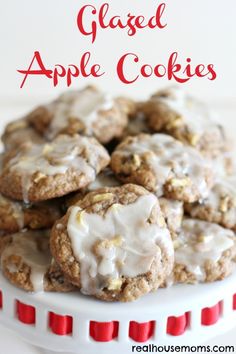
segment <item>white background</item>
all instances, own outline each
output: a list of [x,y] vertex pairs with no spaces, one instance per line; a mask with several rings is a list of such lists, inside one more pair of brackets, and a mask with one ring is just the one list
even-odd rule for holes
[[[20,339],[12,332],[0,326],[0,354],[7,354],[5,353],[12,354],[44,354],[43,350],[39,348],[33,347],[31,345],[24,342]],[[213,340],[206,343],[202,343],[199,345],[209,345],[213,347],[214,345],[221,346],[231,346],[236,344],[235,335],[235,329],[223,336],[219,336]],[[93,354],[103,354],[101,352]],[[127,353],[120,353],[123,354],[129,354]]]
[[[194,64],[205,63],[214,63],[218,76],[217,81],[210,81],[206,79],[192,79],[186,86],[192,93],[208,102],[219,110],[219,117],[228,127],[232,134],[235,127],[236,97],[235,81],[236,77],[236,0],[223,1],[219,0],[166,0],[167,8],[165,16],[168,26],[163,30],[142,30],[134,37],[128,37],[125,31],[99,31],[96,43],[91,45],[89,38],[84,38],[77,29],[76,22],[77,12],[81,6],[90,1],[64,0],[0,0],[0,120],[4,122],[21,115],[32,107],[36,103],[54,96],[65,88],[65,84],[61,83],[57,88],[53,88],[52,83],[44,78],[30,78],[23,89],[19,88],[22,77],[17,73],[17,69],[26,69],[29,65],[35,50],[39,50],[45,63],[51,70],[56,63],[66,65],[70,63],[78,64],[82,54],[86,51],[91,51],[94,61],[100,63],[106,71],[106,75],[94,82],[98,84],[105,90],[115,93],[126,93],[135,97],[146,97],[153,91],[162,86],[168,84],[167,80],[154,78],[150,79],[141,79],[134,84],[126,86],[118,81],[116,74],[116,64],[121,55],[127,52],[137,53],[142,63],[165,63],[172,52],[176,51],[180,53],[181,61],[188,57],[192,57]],[[121,14],[124,19],[126,13],[142,14],[148,17],[154,15],[156,6],[160,2],[153,0],[107,0],[111,5],[111,15]],[[9,332],[0,328],[0,354],[33,354],[38,352],[22,342]],[[227,335],[216,339],[211,344],[227,345],[235,344],[235,335],[233,331]],[[80,87],[92,81],[77,77],[73,87]],[[131,65],[129,69],[130,73],[134,73],[135,67]],[[103,1],[93,0],[95,6]]]
[[[25,69],[29,66],[35,50],[40,51],[45,64],[52,69],[56,63],[67,65],[71,63],[79,63],[82,54],[86,51],[91,51],[93,60],[100,63],[106,71],[106,75],[94,81],[104,88],[113,92],[127,92],[132,95],[141,96],[147,95],[160,86],[167,84],[168,80],[155,78],[141,79],[133,85],[125,85],[119,82],[116,76],[116,64],[119,58],[126,52],[134,52],[140,56],[140,62],[153,64],[158,63],[166,63],[169,56],[173,51],[179,52],[182,63],[190,56],[195,64],[204,63],[214,63],[218,76],[217,81],[210,81],[206,78],[193,78],[187,85],[195,95],[213,100],[231,100],[236,99],[235,81],[236,73],[236,23],[235,19],[236,11],[236,0],[166,0],[167,6],[163,20],[167,23],[167,27],[162,30],[156,29],[152,30],[148,29],[140,30],[135,37],[128,37],[125,30],[106,30],[98,31],[97,41],[92,45],[89,38],[82,36],[77,29],[76,20],[78,11],[83,4],[91,3],[98,7],[104,1],[98,0],[40,0],[0,0],[0,96],[11,98],[13,94],[19,96],[21,100],[33,95],[37,98],[55,95],[57,90],[62,90],[64,85],[60,84],[57,89],[52,89],[52,82],[45,78],[31,77],[21,91],[19,87],[23,76],[17,73],[17,69]],[[142,14],[148,18],[154,15],[156,7],[162,1],[152,0],[107,0],[111,5],[110,11],[111,15],[121,15],[124,20],[127,13]],[[76,78],[75,87],[81,86],[88,83],[88,79]],[[136,71],[136,66],[132,64],[129,68],[130,72]],[[87,27],[91,22],[92,17],[88,16]]]

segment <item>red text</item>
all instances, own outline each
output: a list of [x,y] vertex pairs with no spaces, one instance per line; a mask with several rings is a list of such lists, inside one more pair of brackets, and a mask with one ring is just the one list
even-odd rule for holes
[[[110,5],[107,3],[103,3],[98,10],[94,5],[86,5],[81,8],[78,13],[77,20],[77,25],[79,30],[83,35],[87,36],[91,36],[92,43],[96,40],[97,36],[97,32],[98,28],[105,29],[109,28],[112,29],[127,29],[127,34],[130,36],[134,36],[137,32],[138,29],[150,28],[151,29],[157,28],[162,29],[168,25],[164,22],[163,18],[166,7],[166,3],[161,3],[157,8],[155,15],[148,19],[141,15],[137,16],[131,14],[127,14],[126,19],[122,20],[121,16],[118,15],[114,16],[109,16]],[[88,21],[88,16],[91,16],[91,21]],[[84,24],[89,22],[89,26]]]
[[[161,63],[154,65],[140,63],[140,59],[137,54],[133,53],[128,53],[122,56],[118,62],[117,67],[117,73],[119,78],[123,83],[127,84],[131,84],[137,81],[140,77],[147,78],[153,77],[160,78],[167,77],[171,82],[171,80],[175,81],[179,83],[184,83],[190,80],[191,78],[196,77],[202,78],[205,77],[212,81],[216,79],[217,75],[213,64],[199,64],[195,66],[190,62],[192,62],[191,58],[187,58],[185,64],[180,64],[178,60],[178,52],[173,52],[170,56],[166,64]],[[129,74],[130,70],[129,71],[130,65],[135,65],[137,73],[132,78]]]
[[[83,77],[91,77],[91,76],[96,78],[101,76],[105,74],[105,72],[101,72],[101,66],[98,64],[90,64],[91,57],[91,53],[87,52],[83,54],[78,65],[70,64],[66,67],[60,64],[56,64],[53,69],[48,69],[44,64],[40,54],[38,51],[36,51],[27,70],[16,70],[20,73],[25,76],[24,77],[19,88],[23,88],[28,77],[33,75],[43,76],[51,80],[52,80],[54,88],[58,85],[60,78],[66,78],[66,83],[69,88],[72,82],[72,78]],[[37,69],[32,68],[35,63],[37,65]]]

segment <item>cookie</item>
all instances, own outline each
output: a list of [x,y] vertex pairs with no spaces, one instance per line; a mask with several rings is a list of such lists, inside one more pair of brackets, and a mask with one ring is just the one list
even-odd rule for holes
[[59,269],[52,260],[49,248],[49,231],[26,231],[6,236],[0,239],[0,248],[2,271],[4,275],[13,285],[29,292],[54,291],[66,292],[74,289],[73,285],[68,282]]
[[40,144],[45,142],[45,140],[29,123],[26,119],[21,119],[9,123],[6,127],[2,136],[1,139],[3,143],[5,150],[8,151],[16,148],[23,143],[27,142],[25,141],[30,141],[35,143]]
[[142,111],[139,110],[139,106],[136,111],[134,115],[130,115],[128,122],[128,124],[124,131],[122,135],[122,139],[128,136],[133,136],[137,135],[141,133],[151,133],[151,129],[149,127],[147,123],[147,119],[145,115]]
[[69,206],[70,206],[76,203],[80,200],[89,192],[105,187],[113,187],[118,186],[121,184],[116,178],[114,174],[109,167],[107,167],[98,175],[96,177],[95,181],[91,183],[85,188],[84,189],[79,191],[80,192],[73,193],[65,197],[65,210],[67,210]]
[[87,186],[87,190],[89,191],[93,191],[104,187],[115,187],[120,185],[121,183],[116,178],[114,174],[110,168],[106,168],[96,177],[95,181],[94,181]]
[[[227,176],[231,176],[235,174],[236,170],[234,160],[234,151],[227,149],[220,154],[214,158],[209,159],[209,162],[212,166],[212,170],[214,175],[218,178],[223,178]],[[232,144],[231,147],[232,149]]]
[[6,233],[11,233],[20,231],[24,228],[35,229],[49,228],[53,225],[55,221],[61,217],[61,213],[58,205],[59,201],[53,201],[43,202],[32,205],[27,205],[23,203],[9,199],[0,194],[0,230],[2,230]]
[[64,275],[59,266],[55,261],[53,258],[51,261],[50,267],[46,273],[44,277],[45,287],[45,291],[50,292],[68,292],[75,291],[76,287],[70,282],[68,280]]
[[155,193],[159,196],[165,196],[169,198],[182,201],[191,202],[207,197],[209,189],[212,185],[212,174],[210,164],[203,158],[199,152],[192,148],[184,145],[170,136],[163,134],[155,134],[153,135],[143,134],[133,137],[128,137],[116,148],[111,157],[111,167],[118,179],[125,183],[135,183],[141,185],[150,191]]
[[163,198],[159,198],[160,207],[166,222],[167,226],[170,231],[173,240],[177,237],[177,234],[180,230],[182,222],[184,209],[183,208],[183,203],[179,201],[168,199],[161,197]]
[[127,124],[128,120],[128,116],[134,108],[134,104],[131,100],[124,98],[119,98],[113,99],[93,86],[88,86],[83,89],[76,91],[68,91],[61,95],[54,101],[46,105],[41,106],[32,111],[26,118],[33,125],[37,131],[45,137],[50,140],[54,138],[59,134],[73,134],[78,133],[89,136],[94,136],[103,144],[107,143],[113,139],[121,136],[123,131]]
[[156,289],[171,272],[173,265],[173,245],[156,197],[141,187],[129,184],[119,187],[103,188],[89,193],[75,205],[71,207],[63,218],[55,223],[51,235],[51,251],[56,261],[71,282],[81,289],[82,294],[91,295],[106,301],[132,301],[147,293]]
[[42,144],[35,144],[28,142],[22,145],[16,150],[9,153],[4,159],[2,173],[0,177],[0,188],[3,195],[18,200],[22,200],[27,203],[30,202],[37,202],[62,196],[84,187],[95,180],[96,176],[109,162],[110,158],[105,148],[101,145],[93,138],[84,137],[77,135],[71,136],[65,135],[61,135],[50,143]]
[[226,139],[223,127],[212,120],[211,114],[205,105],[189,96],[179,87],[172,87],[165,90],[162,90],[153,95],[143,106],[143,112],[146,114],[149,126],[156,132],[163,131],[171,135],[185,144],[189,145],[197,149],[206,156],[214,157],[220,154],[226,143]]
[[235,233],[230,230],[223,228],[216,224],[202,221],[195,219],[185,219],[182,224],[182,228],[177,240],[174,241],[175,249],[175,255],[174,278],[175,282],[180,283],[214,282],[212,281],[222,280],[232,272],[233,268],[233,263],[236,253]]
[[208,198],[202,201],[201,203],[185,204],[185,210],[191,217],[219,224],[226,228],[236,231],[236,177],[229,177],[227,178],[221,179],[215,183],[212,189],[209,194]]

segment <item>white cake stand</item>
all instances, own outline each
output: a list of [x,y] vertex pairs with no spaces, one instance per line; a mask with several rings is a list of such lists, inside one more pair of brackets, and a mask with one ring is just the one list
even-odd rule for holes
[[47,293],[29,294],[14,287],[0,275],[1,302],[0,321],[4,326],[12,330],[33,345],[42,348],[47,353],[59,352],[83,354],[92,354],[96,353],[109,354],[132,353],[132,346],[152,344],[157,346],[166,345],[197,345],[229,330],[236,325],[236,271],[233,275],[223,281],[210,284],[192,285],[180,285],[165,289],[160,289],[156,293],[150,294],[133,303],[107,303],[83,296],[77,292],[67,294]]

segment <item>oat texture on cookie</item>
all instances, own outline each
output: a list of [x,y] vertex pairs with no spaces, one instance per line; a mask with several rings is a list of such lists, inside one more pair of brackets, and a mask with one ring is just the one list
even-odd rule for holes
[[96,137],[101,143],[107,143],[113,139],[120,137],[128,122],[128,115],[134,111],[135,105],[133,101],[125,97],[113,98],[108,94],[106,94],[94,86],[88,86],[83,89],[76,91],[69,91],[61,95],[51,103],[41,106],[32,111],[26,118],[35,128],[41,134],[45,137],[50,140],[62,133],[67,134],[72,134],[79,133],[84,135]]
[[0,239],[0,255],[2,272],[9,281],[16,286],[30,292],[55,291],[65,292],[73,290],[73,286],[67,282],[59,268],[54,265],[49,247],[49,230],[43,231],[21,231],[21,232],[5,236]]
[[182,227],[177,239],[174,241],[175,253],[174,280],[177,282],[189,283],[204,282],[210,282],[223,279],[233,271],[233,263],[236,253],[236,240],[235,233],[216,224],[195,219],[185,219],[183,222]]
[[168,135],[164,134],[141,134],[134,137],[128,137],[116,148],[111,157],[111,167],[118,178],[122,181],[136,183],[141,185],[160,196],[164,196],[181,201],[192,202],[207,197],[212,183],[211,165],[194,149],[185,145]]
[[[141,187],[133,185],[126,185],[119,187],[101,189],[90,193],[76,205],[72,206],[65,217],[57,222],[52,230],[51,247],[55,259],[73,283],[79,286],[83,293],[111,301],[131,301],[157,288],[171,271],[173,259],[173,245],[158,203],[156,196],[148,192]],[[66,255],[72,260],[65,264],[65,244],[70,253]]]
[[56,139],[49,143],[41,144],[36,144],[29,142],[23,144],[17,149],[10,152],[4,159],[2,172],[0,178],[2,194],[12,198],[26,202],[36,202],[62,196],[84,187],[95,180],[96,175],[108,164],[110,159],[108,154],[104,147],[97,142],[94,138],[90,138],[77,135],[70,136],[66,135],[59,135]]
[[146,93],[137,100],[123,96],[113,97],[92,85],[80,89],[63,93],[51,102],[42,104],[26,115],[7,124],[2,135],[3,150],[0,157],[0,250],[1,272],[13,285],[29,292],[63,292],[74,291],[77,296],[91,296],[93,301],[133,301],[148,293],[157,291],[157,298],[161,288],[184,284],[195,284],[222,280],[232,273],[236,259],[235,235],[236,229],[236,173],[232,142],[205,104],[192,97],[179,86],[157,91],[145,100]]
[[202,103],[190,96],[181,88],[179,86],[161,90],[152,95],[148,101],[143,104],[143,112],[146,114],[149,125],[154,131],[164,131],[186,144],[194,147],[202,152],[205,156],[216,156],[221,153],[225,145],[225,141],[226,139],[224,129],[218,122],[214,120],[213,115],[209,109]]
[[0,194],[0,230],[6,233],[10,233],[19,231],[25,228],[34,229],[42,229],[51,227],[56,220],[61,217],[60,205],[59,207],[60,201],[58,200],[52,200],[35,204],[27,204],[7,198]]
[[221,178],[216,181],[207,198],[200,203],[185,204],[185,210],[191,217],[201,219],[207,221],[214,222],[223,226],[229,229],[236,231],[236,180],[234,176],[227,176],[229,177]]

